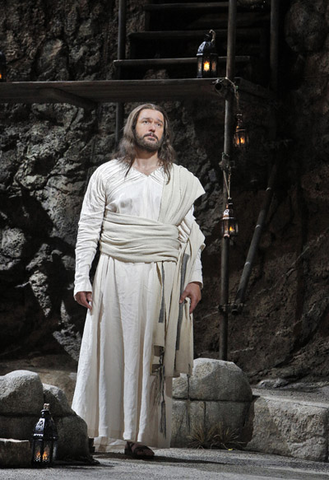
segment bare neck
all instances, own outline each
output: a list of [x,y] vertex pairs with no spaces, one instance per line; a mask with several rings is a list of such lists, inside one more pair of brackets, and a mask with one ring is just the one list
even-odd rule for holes
[[140,148],[136,148],[136,154],[135,159],[133,163],[133,167],[145,174],[149,174],[160,166],[159,158],[158,156],[158,152],[149,152]]

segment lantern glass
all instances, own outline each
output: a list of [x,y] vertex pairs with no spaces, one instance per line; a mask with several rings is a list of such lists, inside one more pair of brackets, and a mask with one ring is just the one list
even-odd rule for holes
[[238,234],[238,225],[236,220],[234,216],[233,207],[233,203],[231,199],[229,199],[221,219],[221,232],[223,237],[225,238],[229,238],[233,236],[237,236]]
[[233,141],[235,147],[237,148],[244,149],[248,148],[249,144],[249,137],[248,132],[246,128],[243,123],[242,116],[243,115],[239,114],[237,116],[237,124],[235,130]]
[[197,78],[202,78],[203,68],[203,60],[201,55],[199,56],[197,56]]
[[211,71],[212,77],[217,77],[218,73],[218,55],[216,54],[211,54]]
[[51,416],[49,408],[49,404],[44,404],[44,407],[41,412],[41,416],[35,426],[33,435],[32,450],[32,466],[45,467],[51,466],[56,458],[58,434],[56,426]]
[[204,41],[200,45],[198,49],[197,56],[197,78],[203,78],[216,77],[218,68],[218,56],[216,51],[215,40],[215,33],[212,29],[206,36],[205,34]]
[[209,74],[211,70],[210,67],[210,62],[206,57],[203,61],[203,71],[205,75]]

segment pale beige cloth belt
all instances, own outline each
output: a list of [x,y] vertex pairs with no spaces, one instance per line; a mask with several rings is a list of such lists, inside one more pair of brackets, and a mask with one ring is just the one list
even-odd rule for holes
[[104,218],[100,244],[101,252],[121,261],[130,262],[141,262],[146,263],[166,261],[170,261],[177,262],[180,243],[178,237],[178,228],[174,225],[166,224],[141,217],[138,217],[107,211]]

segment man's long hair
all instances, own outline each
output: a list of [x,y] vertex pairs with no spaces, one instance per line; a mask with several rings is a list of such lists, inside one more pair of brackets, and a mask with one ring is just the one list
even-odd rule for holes
[[136,147],[135,130],[136,124],[141,111],[147,109],[159,111],[164,116],[164,124],[163,141],[158,151],[158,155],[160,162],[160,164],[164,169],[169,181],[170,177],[170,172],[171,166],[175,159],[175,152],[171,143],[171,131],[168,117],[165,111],[159,106],[150,103],[146,103],[137,107],[129,114],[123,132],[123,136],[118,146],[118,151],[112,156],[126,163],[128,167],[127,173],[128,173],[135,159],[136,155],[135,145]]

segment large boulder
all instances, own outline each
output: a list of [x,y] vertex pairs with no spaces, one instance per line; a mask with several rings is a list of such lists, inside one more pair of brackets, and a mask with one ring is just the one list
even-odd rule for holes
[[84,420],[76,414],[71,408],[62,390],[57,387],[49,385],[44,385],[44,394],[45,402],[51,404],[51,412],[56,424],[59,436],[58,443],[58,458],[89,458],[89,451],[87,426]]
[[[43,385],[37,373],[23,370],[19,370],[0,377],[0,438],[4,439],[25,440],[31,441],[34,427],[39,417],[44,403],[49,403],[51,412],[57,427],[59,437],[58,444],[58,459],[83,459],[90,460],[88,441],[87,425],[71,408],[62,390],[55,386]],[[4,442],[7,449],[19,452],[20,445]]]
[[247,377],[241,369],[232,362],[206,358],[194,359],[192,376],[182,375],[178,378],[174,379],[173,388],[173,394],[174,398],[179,399],[190,398],[191,400],[252,402],[252,391]]
[[31,440],[33,429],[36,422],[40,415],[44,400],[43,397],[43,386],[39,377],[36,373],[22,370],[18,370],[0,377],[0,437],[22,440]]
[[172,446],[181,447],[192,445],[199,446],[215,446],[243,443],[248,439],[248,433],[245,426],[252,399],[252,392],[246,376],[241,369],[231,362],[202,358],[198,358],[194,363],[192,376],[182,375],[173,381],[173,401]]

